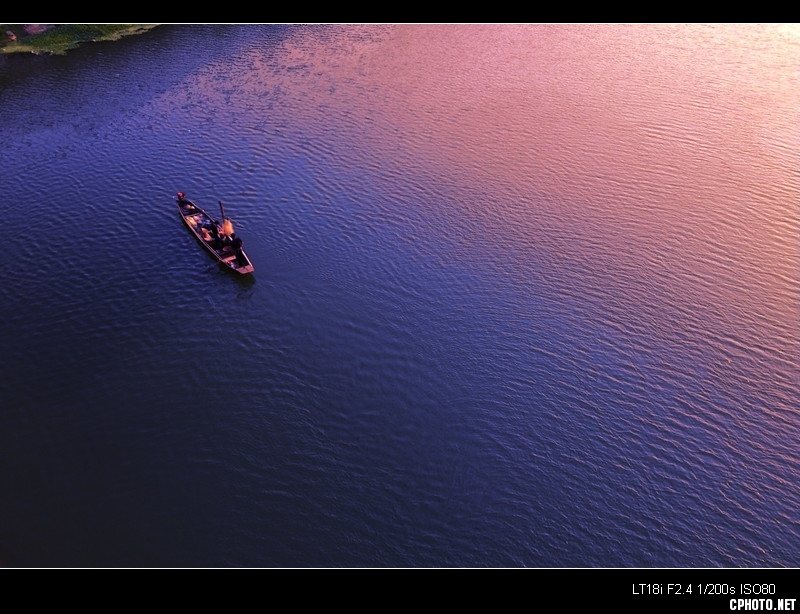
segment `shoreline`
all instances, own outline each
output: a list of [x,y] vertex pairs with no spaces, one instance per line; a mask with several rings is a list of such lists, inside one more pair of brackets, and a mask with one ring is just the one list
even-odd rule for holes
[[147,32],[161,24],[0,24],[0,52],[6,56],[16,54],[51,55],[63,55],[85,43],[117,40],[123,37]]

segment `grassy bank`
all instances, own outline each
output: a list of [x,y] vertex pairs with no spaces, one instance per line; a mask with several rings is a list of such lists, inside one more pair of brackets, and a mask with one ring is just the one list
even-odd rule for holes
[[0,24],[0,49],[4,54],[23,53],[61,55],[83,43],[89,42],[115,40],[125,36],[142,33],[157,26],[159,24],[66,24],[54,25],[39,32],[31,33],[30,28],[20,24]]

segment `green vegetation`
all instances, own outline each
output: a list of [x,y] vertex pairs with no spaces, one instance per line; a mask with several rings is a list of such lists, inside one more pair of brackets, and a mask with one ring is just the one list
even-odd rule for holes
[[29,33],[29,29],[19,24],[0,24],[0,43],[2,52],[7,54],[16,53],[25,53],[61,55],[85,42],[116,40],[124,36],[142,33],[157,26],[159,24],[66,24],[56,25],[35,33]]

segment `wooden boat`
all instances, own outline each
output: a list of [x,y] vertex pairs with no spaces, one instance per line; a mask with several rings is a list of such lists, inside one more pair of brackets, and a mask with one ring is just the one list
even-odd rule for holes
[[242,242],[233,231],[232,225],[224,213],[224,209],[220,201],[220,208],[222,216],[222,223],[217,221],[205,211],[187,198],[183,192],[178,192],[177,197],[178,211],[183,221],[204,247],[222,264],[228,268],[240,274],[251,274],[255,269],[242,248]]

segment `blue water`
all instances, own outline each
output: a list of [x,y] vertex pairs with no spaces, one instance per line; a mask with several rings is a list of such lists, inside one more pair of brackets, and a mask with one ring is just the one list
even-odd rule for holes
[[[800,206],[800,61],[800,31],[792,25],[249,26],[165,26],[118,42],[89,44],[62,57],[0,57],[0,163],[5,244],[0,289],[0,561],[5,566],[422,567],[796,567],[800,562]],[[173,201],[179,190],[213,213],[222,199],[256,271],[240,278],[219,267],[181,224]]]

